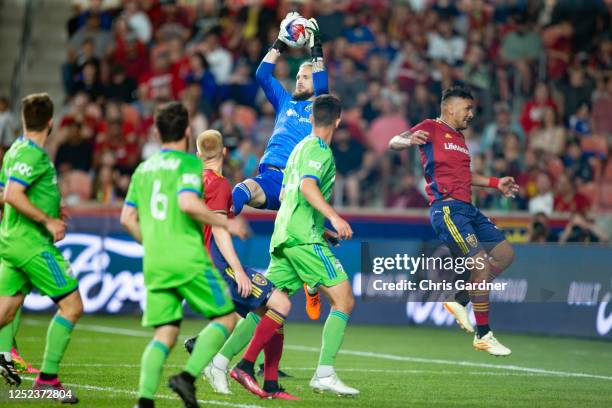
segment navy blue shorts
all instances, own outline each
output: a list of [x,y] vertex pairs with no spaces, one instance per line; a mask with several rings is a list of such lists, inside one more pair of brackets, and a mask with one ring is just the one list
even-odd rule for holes
[[430,206],[430,220],[435,232],[440,240],[448,245],[454,256],[472,256],[484,250],[488,252],[505,239],[504,235],[492,222],[489,218],[482,214],[480,210],[468,203],[458,200],[436,201]]
[[275,287],[263,274],[252,268],[244,267],[245,273],[251,278],[252,286],[251,295],[245,298],[241,297],[238,292],[233,270],[228,266],[223,270],[219,269],[223,277],[227,283],[231,292],[231,296],[235,306],[235,311],[244,318],[250,312],[266,304]]
[[283,174],[281,170],[271,168],[265,164],[261,164],[259,167],[259,174],[252,179],[257,182],[264,192],[266,199],[265,204],[261,207],[262,209],[277,210],[280,208],[280,194],[282,186]]

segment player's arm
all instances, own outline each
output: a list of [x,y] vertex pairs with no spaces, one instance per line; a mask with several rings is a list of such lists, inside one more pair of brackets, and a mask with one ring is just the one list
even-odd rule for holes
[[220,227],[226,229],[228,228],[228,222],[227,217],[222,216],[213,212],[203,203],[198,195],[190,191],[187,191],[179,193],[179,208],[193,219],[203,224],[207,224],[213,227]]
[[324,64],[322,42],[320,36],[320,32],[318,23],[315,18],[308,19],[307,30],[310,34],[309,43],[313,67],[312,71],[314,92],[316,96],[329,93],[328,79],[328,75]]
[[[224,258],[227,262],[234,272],[236,281],[238,287],[238,291],[243,298],[246,298],[251,293],[251,282],[244,270],[233,245],[231,236],[227,229],[213,225],[212,229],[212,233],[216,244]],[[216,213],[220,216],[227,220],[227,214]]]
[[429,139],[429,133],[427,130],[419,128],[418,126],[414,126],[416,127],[397,135],[396,135],[390,140],[389,145],[389,149],[398,151],[402,150],[407,149],[413,146],[419,146],[427,143]]
[[310,205],[322,214],[329,220],[336,231],[340,239],[351,239],[353,232],[350,226],[345,220],[341,218],[331,205],[326,201],[318,186],[318,182],[316,179],[309,177],[305,177],[301,179],[300,190],[303,195]]
[[9,179],[4,191],[3,197],[3,201],[10,205],[22,214],[33,221],[44,225],[53,238],[54,242],[58,241],[64,238],[66,230],[66,224],[60,219],[51,217],[32,204],[26,194],[27,186],[20,182]]
[[472,173],[472,186],[493,188],[501,191],[504,196],[509,197],[514,197],[517,192],[519,191],[519,187],[516,183],[513,177],[506,176],[501,178],[484,176],[476,173]]
[[120,223],[137,242],[142,244],[142,237],[139,220],[137,208],[130,203],[126,202],[123,206],[120,218]]

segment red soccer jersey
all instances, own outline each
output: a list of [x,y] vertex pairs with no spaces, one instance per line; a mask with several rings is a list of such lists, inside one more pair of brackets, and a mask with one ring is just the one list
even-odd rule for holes
[[426,190],[429,197],[429,203],[447,197],[451,197],[455,199],[470,203],[472,178],[470,166],[471,158],[463,134],[455,130],[440,120],[426,119],[409,130],[413,132],[421,130],[429,132],[428,142],[419,147],[425,178],[427,183]]
[[[232,186],[226,178],[212,170],[204,169],[202,177],[203,177],[204,197],[206,206],[212,211],[226,213],[230,218],[234,216],[230,209],[233,205],[232,196]],[[210,225],[204,225],[204,236],[206,246],[210,254],[210,245],[212,237],[212,229]]]

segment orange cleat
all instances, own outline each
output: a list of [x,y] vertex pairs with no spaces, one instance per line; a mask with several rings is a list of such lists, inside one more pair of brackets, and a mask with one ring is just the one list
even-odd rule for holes
[[304,284],[304,290],[306,297],[306,310],[308,317],[312,320],[318,320],[320,316],[321,308],[321,304],[320,295],[318,291],[313,295],[309,293],[307,284]]

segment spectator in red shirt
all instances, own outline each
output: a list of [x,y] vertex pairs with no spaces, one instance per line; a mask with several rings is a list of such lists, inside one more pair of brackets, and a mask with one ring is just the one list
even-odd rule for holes
[[151,70],[140,77],[139,82],[139,94],[148,100],[160,101],[175,100],[179,98],[180,91],[184,88],[183,82],[177,75],[173,74],[168,54],[164,52],[159,54],[153,58],[153,66]]
[[543,119],[546,108],[551,108],[558,112],[558,109],[556,104],[550,96],[548,85],[543,82],[539,82],[536,86],[533,99],[529,100],[524,106],[521,115],[520,122],[525,132],[528,133],[532,130],[540,125]]
[[588,198],[582,194],[576,191],[575,186],[567,175],[563,174],[557,178],[556,193],[554,199],[554,210],[561,212],[584,213],[589,210],[591,204]]

